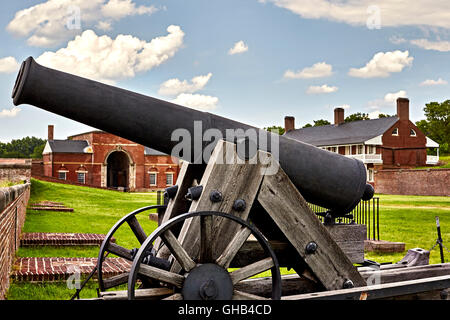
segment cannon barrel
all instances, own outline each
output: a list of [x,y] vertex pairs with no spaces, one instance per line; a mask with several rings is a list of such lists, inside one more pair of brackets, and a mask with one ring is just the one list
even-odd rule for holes
[[[29,57],[22,64],[15,83],[12,95],[14,105],[29,104],[158,150],[170,154],[179,141],[172,141],[172,133],[177,129],[187,130],[194,137],[195,121],[201,121],[202,132],[212,128],[220,130],[225,138],[227,129],[253,129],[270,139],[273,134],[242,123],[209,113],[196,110],[70,74],[42,66]],[[330,210],[333,216],[341,216],[349,212],[363,199],[369,199],[373,194],[373,188],[366,184],[366,171],[362,162],[320,149],[308,144],[282,136],[279,136],[279,163],[291,180],[307,201]],[[206,143],[202,143],[200,153],[184,155],[180,158],[192,162],[199,159]],[[265,146],[258,142],[260,149],[270,152],[270,143]]]

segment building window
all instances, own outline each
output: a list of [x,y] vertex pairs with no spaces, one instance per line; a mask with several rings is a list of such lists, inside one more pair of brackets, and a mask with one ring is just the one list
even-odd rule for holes
[[172,186],[173,184],[173,173],[166,173],[166,185],[168,186]]
[[352,150],[351,146],[345,146],[345,155],[350,155],[352,154]]
[[149,173],[150,186],[156,186],[157,184],[157,173]]
[[58,174],[58,179],[62,180],[66,180],[66,172],[64,171],[59,171]]
[[368,182],[374,182],[374,169],[370,169],[372,168],[368,169]]
[[376,154],[376,147],[372,145],[368,145],[368,154]]
[[410,136],[414,137],[418,136],[417,135],[414,129],[410,129]]
[[85,180],[86,174],[85,172],[78,172],[77,175],[77,179],[78,183],[83,184],[85,184]]
[[398,136],[398,128],[394,128],[392,132],[393,137],[394,136]]
[[357,154],[363,154],[364,152],[364,146],[362,145],[358,145],[357,148]]

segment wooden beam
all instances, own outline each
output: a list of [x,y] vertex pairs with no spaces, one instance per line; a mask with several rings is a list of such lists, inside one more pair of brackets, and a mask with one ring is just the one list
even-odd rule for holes
[[[347,280],[351,280],[356,287],[366,285],[365,281],[358,272],[349,259],[333,239],[330,234],[311,210],[307,203],[297,189],[292,183],[280,166],[277,174],[273,175],[266,175],[263,179],[257,200],[265,209],[273,220],[296,250],[300,256],[306,263],[313,273],[327,290],[331,290],[342,289],[344,284]],[[317,249],[314,253],[308,254],[305,247],[312,242],[317,243]]]
[[323,292],[288,296],[282,297],[282,300],[365,300],[371,300],[382,299],[428,292],[450,288],[450,275],[443,276],[396,282],[378,285],[360,287],[348,289],[335,290]]
[[[269,164],[270,154],[260,151],[256,155],[257,159],[262,159],[253,164],[254,158],[247,161],[235,161],[230,163],[230,159],[238,159],[236,149],[236,145],[230,142],[220,141],[217,144],[211,156],[200,183],[204,187],[200,199],[192,201],[189,212],[202,211],[216,211],[228,213],[239,217],[246,220],[261,183],[265,171]],[[228,219],[221,217],[214,217],[212,234],[215,235],[209,245],[212,252],[212,262],[220,256],[236,233],[240,226],[236,223]],[[194,217],[196,218],[185,220],[178,239],[186,250],[194,259],[198,257],[200,246],[200,221],[199,217]],[[233,210],[233,205],[236,199],[243,199],[247,205],[243,211]],[[223,198],[217,202],[211,201],[210,194],[215,190],[219,191]],[[173,263],[171,271],[176,272],[180,270],[179,264]]]

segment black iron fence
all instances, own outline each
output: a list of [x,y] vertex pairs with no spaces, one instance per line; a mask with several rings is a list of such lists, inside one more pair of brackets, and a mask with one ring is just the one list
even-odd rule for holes
[[[349,213],[347,217],[337,218],[335,223],[347,223],[345,224],[353,223],[362,224],[366,225],[367,229],[367,239],[380,240],[379,213],[379,197],[375,197],[371,199],[366,201],[362,201],[357,205],[353,211]],[[326,209],[319,206],[313,204],[309,204],[313,212],[318,213],[322,213],[326,211]],[[324,218],[322,216],[318,216],[322,223]]]

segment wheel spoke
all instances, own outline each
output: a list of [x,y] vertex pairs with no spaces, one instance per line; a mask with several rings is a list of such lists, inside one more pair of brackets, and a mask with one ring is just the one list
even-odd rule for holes
[[113,254],[131,261],[133,261],[133,259],[129,249],[123,247],[111,242],[109,242],[106,248],[106,251]]
[[233,293],[232,300],[270,300],[270,299],[256,295],[244,292],[237,290],[233,290]]
[[164,234],[161,235],[162,239],[173,255],[180,264],[183,269],[188,272],[196,266],[195,262],[191,259],[189,255],[186,251],[181,244],[170,230],[166,230]]
[[141,244],[146,240],[147,236],[145,232],[135,216],[131,216],[127,221],[128,224],[133,232],[140,243]]
[[228,268],[231,262],[239,250],[243,245],[244,243],[248,238],[251,233],[251,230],[247,228],[243,227],[242,229],[237,232],[235,236],[230,242],[221,255],[216,261],[216,263],[224,268]]
[[230,274],[233,285],[237,283],[242,280],[246,279],[252,276],[256,275],[269,269],[273,267],[274,265],[272,258],[268,258],[264,259],[251,264],[241,268],[231,273]]
[[200,245],[199,262],[204,263],[208,262],[212,262],[212,225],[213,221],[212,216],[208,215],[200,216]]
[[124,284],[128,282],[129,272],[128,272],[114,276],[108,278],[103,280],[103,286],[105,290],[108,289],[112,288],[119,285]]
[[159,281],[175,285],[176,287],[181,288],[184,282],[184,277],[178,274],[167,271],[150,266],[141,263],[138,273],[142,275],[146,276]]

